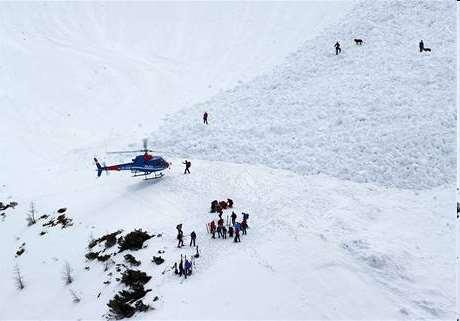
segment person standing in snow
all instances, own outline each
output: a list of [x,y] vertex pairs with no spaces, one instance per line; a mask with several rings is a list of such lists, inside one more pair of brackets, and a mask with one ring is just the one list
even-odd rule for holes
[[223,230],[224,224],[224,220],[220,215],[220,219],[218,221],[218,225],[217,230],[218,234],[218,238],[222,237],[223,239]]
[[341,51],[340,42],[339,44],[338,40],[334,46],[336,50],[336,55],[339,55],[337,54],[341,53]]
[[185,166],[184,174],[188,174],[186,173],[190,174],[190,170],[189,169],[191,166],[191,162],[190,162],[186,160],[184,160],[186,161],[182,163],[186,165]]
[[179,277],[181,277],[184,273],[184,269],[182,256],[181,254],[181,259],[179,265]]
[[240,237],[240,230],[241,228],[240,223],[236,222],[234,228],[235,236],[234,238],[234,242],[241,242]]
[[203,123],[207,125],[208,123],[208,114],[206,111],[203,115]]
[[241,223],[241,230],[243,235],[246,235],[247,234],[246,230],[247,232],[247,227],[248,227],[247,223],[245,219],[243,219]]
[[227,229],[224,225],[222,228],[223,239],[226,239],[227,237]]
[[190,260],[188,260],[185,256],[185,269],[184,271],[185,279],[187,279],[187,276],[192,274],[192,265]]
[[216,239],[215,238],[216,226],[214,220],[210,223],[210,229],[212,236],[212,238]]
[[183,246],[184,246],[183,239],[183,234],[182,230],[179,230],[177,237],[178,241],[178,246],[179,248]]
[[236,213],[232,211],[231,218],[232,222],[232,226],[236,224],[235,223],[237,217]]
[[193,246],[196,246],[195,242],[196,238],[196,234],[195,231],[192,231],[190,235],[191,239],[190,241],[190,245],[191,247],[193,242]]
[[232,238],[233,236],[234,230],[232,226],[229,226],[228,231],[229,238]]

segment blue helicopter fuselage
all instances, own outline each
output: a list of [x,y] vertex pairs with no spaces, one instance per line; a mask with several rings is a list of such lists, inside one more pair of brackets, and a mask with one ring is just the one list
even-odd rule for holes
[[137,156],[133,159],[131,163],[118,164],[109,166],[101,166],[95,157],[96,164],[98,173],[98,177],[101,176],[102,171],[116,171],[129,170],[136,174],[140,172],[143,175],[147,175],[156,172],[163,171],[169,167],[169,163],[165,161],[162,157],[158,156],[154,156],[147,154]]

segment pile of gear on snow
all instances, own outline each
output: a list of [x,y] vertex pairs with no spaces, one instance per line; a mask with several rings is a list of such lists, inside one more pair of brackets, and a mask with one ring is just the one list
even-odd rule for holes
[[229,239],[233,239],[234,242],[241,242],[240,234],[246,235],[247,234],[249,214],[243,212],[241,213],[242,217],[241,222],[237,222],[237,215],[233,210],[230,217],[231,219],[231,225],[229,221],[229,216],[226,217],[226,221],[222,218],[223,210],[229,208],[233,208],[233,202],[231,199],[227,199],[227,201],[219,201],[215,200],[211,202],[211,213],[218,213],[217,225],[214,219],[206,225],[207,231],[211,234],[213,239],[215,239],[217,234],[218,238],[227,239],[227,234]]

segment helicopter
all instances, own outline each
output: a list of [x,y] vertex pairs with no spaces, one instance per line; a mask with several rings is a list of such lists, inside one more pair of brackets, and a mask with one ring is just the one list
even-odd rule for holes
[[[169,168],[170,164],[166,161],[160,156],[154,156],[148,153],[153,151],[147,148],[148,143],[147,139],[143,139],[143,149],[139,150],[129,151],[122,151],[108,152],[108,154],[114,154],[135,153],[142,152],[145,154],[139,155],[132,159],[132,162],[107,166],[104,164],[102,167],[97,158],[94,158],[97,168],[97,176],[100,177],[103,171],[119,171],[128,170],[132,172],[134,177],[144,176],[146,180],[151,179],[155,179],[160,178],[164,176],[163,170]],[[152,174],[155,176],[147,177]]]

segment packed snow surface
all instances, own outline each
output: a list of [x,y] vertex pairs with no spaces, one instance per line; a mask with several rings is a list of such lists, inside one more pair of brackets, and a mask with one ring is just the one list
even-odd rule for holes
[[[456,54],[455,5],[453,1],[364,1],[348,14],[340,24],[327,29],[289,56],[287,60],[272,71],[217,95],[207,101],[179,113],[170,115],[160,130],[152,133],[160,149],[190,157],[258,164],[291,170],[303,174],[322,173],[359,182],[375,182],[382,185],[406,188],[426,188],[455,182],[456,158]],[[421,38],[433,51],[419,54],[418,44]],[[199,121],[204,111],[209,113],[209,125],[205,129]],[[342,44],[342,53],[336,57],[333,46],[337,39]],[[353,43],[354,37],[365,40],[361,47]]]
[[[139,268],[152,276],[144,301],[156,309],[134,315],[136,319],[373,319],[384,320],[455,319],[455,300],[454,178],[455,110],[455,11],[451,1],[427,2],[363,1],[339,23],[331,26],[351,7],[351,1],[291,3],[135,3],[0,3],[0,106],[3,124],[0,128],[0,202],[18,201],[19,205],[0,212],[0,319],[102,319],[108,311],[106,304],[121,289],[115,266],[85,259],[89,240],[120,229],[127,233],[138,227],[158,236],[147,241],[144,249],[128,252],[142,262]],[[120,172],[97,179],[92,157],[111,164],[129,161],[131,155],[105,155],[106,150],[137,149],[144,134],[153,132],[150,142],[172,165],[161,180],[145,181]],[[236,213],[249,212],[249,230],[240,243],[210,238],[204,225],[217,216],[208,212],[211,200],[233,198]],[[179,279],[168,268],[184,254],[190,256],[196,251],[188,246],[178,250],[175,226],[183,222],[185,235],[196,230],[201,253],[191,279]],[[73,225],[65,228],[42,225],[49,217],[27,227],[26,216],[32,200],[39,215],[57,216],[56,209],[65,207]],[[24,277],[25,289],[18,292],[12,275],[17,266]],[[63,269],[68,262],[75,280],[69,286],[63,283]],[[183,156],[192,161],[191,175],[183,175]],[[422,39],[433,52],[420,54],[417,43]],[[158,266],[151,261],[160,249],[166,261]],[[336,57],[332,47],[337,39],[342,43],[342,54]],[[209,126],[202,125],[202,112],[209,112]],[[353,46],[352,38],[364,38],[363,46]],[[124,263],[122,252],[113,257],[116,263]],[[74,304],[70,289],[82,299]]]
[[[122,228],[127,232],[135,228],[143,228],[154,234],[161,233],[162,237],[149,240],[147,249],[129,252],[143,262],[139,268],[154,277],[146,286],[153,289],[146,301],[160,297],[151,314],[138,314],[138,318],[179,319],[342,319],[451,319],[455,311],[454,234],[455,224],[451,220],[451,210],[454,206],[454,190],[444,189],[418,192],[390,189],[367,184],[347,182],[325,176],[301,176],[291,172],[260,167],[217,162],[193,161],[192,175],[183,175],[181,167],[176,166],[160,181],[137,181],[128,176],[110,175],[96,182],[92,171],[82,170],[70,173],[64,178],[46,179],[47,189],[56,193],[36,192],[36,206],[38,213],[54,215],[56,208],[66,206],[74,225],[65,229],[42,227],[40,223],[27,228],[25,218],[29,198],[15,198],[20,204],[0,222],[5,250],[0,251],[2,283],[0,295],[0,314],[3,319],[57,319],[98,318],[107,312],[106,304],[121,287],[114,281],[118,274],[113,266],[106,273],[101,262],[85,262],[89,239]],[[250,212],[249,230],[240,243],[219,239],[213,240],[206,232],[205,223],[218,216],[209,213],[210,200],[230,198],[234,200],[236,213]],[[193,248],[178,249],[175,230],[177,222],[183,222],[185,235],[196,230],[201,253],[193,275],[185,282],[171,272],[161,273],[183,254],[190,255],[195,253]],[[16,263],[21,268],[26,286],[23,291],[17,291],[11,275]],[[65,261],[73,268],[75,281],[66,287],[62,278]],[[155,266],[150,260],[159,250],[164,250],[165,264]],[[69,288],[81,295],[81,303],[73,304]],[[16,259],[14,253],[24,241],[26,252]],[[23,193],[38,189],[41,183],[32,181]],[[122,253],[114,258],[117,263],[123,263]],[[14,194],[21,192],[10,186]]]

